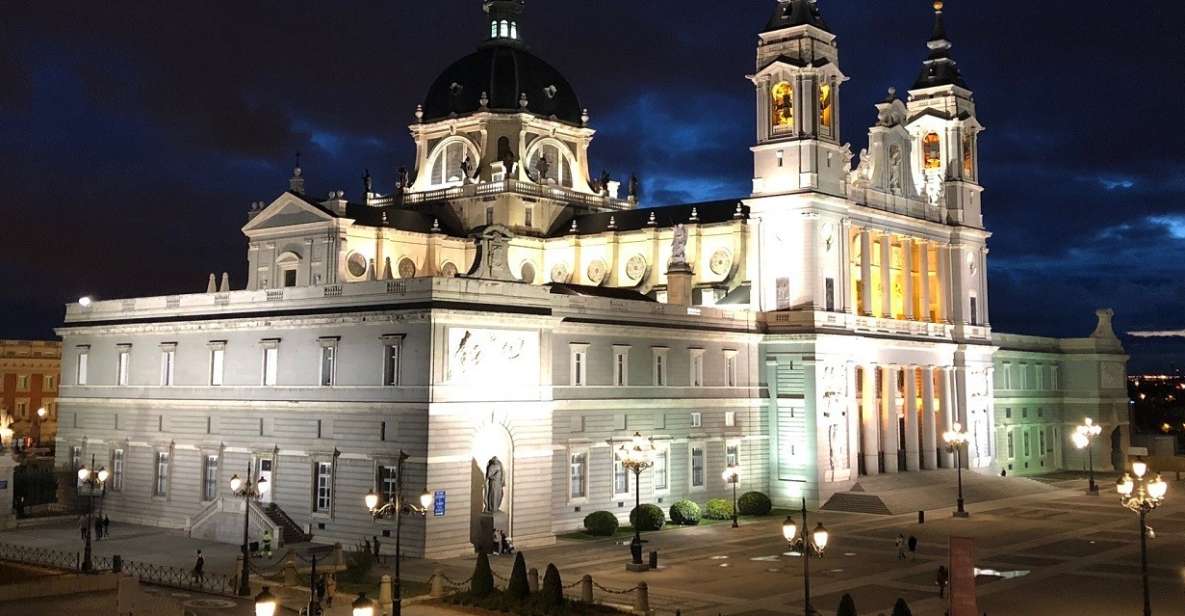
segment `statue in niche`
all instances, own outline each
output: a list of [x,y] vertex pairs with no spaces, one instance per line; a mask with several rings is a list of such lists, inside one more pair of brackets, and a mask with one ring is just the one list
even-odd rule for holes
[[688,232],[683,224],[678,224],[674,227],[669,265],[687,265],[686,252],[686,246],[688,239]]
[[938,173],[928,173],[926,177],[925,191],[929,205],[933,208],[937,208],[941,205],[943,194],[943,183]]
[[901,166],[901,160],[902,158],[900,146],[895,145],[890,148],[889,164],[890,168],[889,187],[891,192],[896,195],[902,193]]
[[847,387],[845,370],[841,367],[831,366],[824,369],[823,384],[825,391],[823,399],[823,416],[827,426],[830,470],[845,470],[849,468],[848,451],[848,424],[846,411],[847,401]]
[[871,183],[873,172],[873,164],[871,154],[867,148],[862,148],[859,155],[859,162],[854,172],[854,183],[860,187],[868,187]]
[[468,184],[472,180],[473,172],[473,165],[468,154],[467,153],[460,164],[460,168],[463,183]]
[[551,166],[551,164],[546,155],[541,155],[535,165],[535,170],[539,183],[546,183]]
[[485,505],[484,512],[489,513],[496,513],[501,511],[505,481],[503,465],[496,455],[489,460],[485,472]]

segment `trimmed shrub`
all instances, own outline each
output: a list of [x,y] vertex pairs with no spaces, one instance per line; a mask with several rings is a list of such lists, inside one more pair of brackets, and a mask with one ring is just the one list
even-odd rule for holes
[[670,518],[673,523],[681,525],[698,525],[701,518],[701,511],[699,505],[693,501],[684,499],[676,502],[670,508]]
[[653,531],[660,530],[666,522],[666,516],[662,509],[655,505],[651,504],[643,504],[630,512],[630,521],[636,530],[643,531]]
[[892,616],[912,616],[912,612],[908,605],[903,598],[899,598],[895,604],[892,612]]
[[520,551],[516,553],[515,561],[506,591],[506,596],[513,601],[521,601],[527,598],[530,592],[525,559],[524,554]]
[[606,511],[597,511],[587,515],[584,519],[584,527],[587,534],[598,536],[611,536],[615,534],[619,526],[619,523],[615,515]]
[[762,492],[752,491],[743,494],[739,497],[737,505],[740,515],[757,516],[764,516],[769,514],[772,509],[772,503],[769,497]]
[[705,518],[715,520],[722,520],[731,519],[733,512],[733,506],[730,501],[723,499],[711,499],[705,504],[703,516]]
[[494,580],[487,554],[483,553],[478,554],[471,583],[471,594],[477,597],[483,597],[492,593],[494,589]]
[[559,608],[563,605],[564,600],[562,579],[558,570],[553,564],[549,564],[545,573],[541,588],[540,597],[540,602],[543,608],[550,612]]
[[858,616],[855,604],[850,594],[844,594],[838,607],[837,616]]

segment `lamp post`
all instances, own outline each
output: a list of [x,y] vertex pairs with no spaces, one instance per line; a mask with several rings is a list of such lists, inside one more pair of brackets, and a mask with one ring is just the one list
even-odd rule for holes
[[[803,559],[804,593],[805,602],[804,611],[805,616],[812,616],[817,613],[812,606],[810,592],[810,559],[814,556],[821,557],[829,541],[829,532],[820,521],[814,530],[808,535],[806,501],[803,497],[801,513],[802,519],[801,536],[802,547],[801,552]],[[783,524],[782,530],[784,539],[794,548],[796,542],[795,540],[800,530],[792,516],[787,516]]]
[[639,514],[633,525],[635,532],[630,545],[632,564],[636,566],[642,566],[642,541],[640,535],[641,514],[640,509],[640,475],[642,471],[653,466],[656,450],[652,439],[648,439],[636,432],[631,441],[623,445],[617,450],[616,455],[626,470],[633,472],[635,479],[634,486],[636,504],[635,509]]
[[722,479],[727,483],[731,484],[732,488],[733,505],[732,518],[732,528],[739,528],[738,515],[737,488],[740,476],[740,468],[734,465],[726,468],[722,474]]
[[[403,489],[404,465],[409,456],[402,449],[399,454],[396,470],[396,485],[394,500],[379,506],[379,497],[372,489],[365,497],[365,505],[370,512],[373,520],[389,518],[394,518],[396,527],[394,596],[393,600],[394,608],[394,616],[401,616],[401,579],[400,575],[401,557],[401,520],[404,514],[413,515],[424,517],[432,504],[433,495],[426,491],[419,497],[419,505],[403,503]],[[359,614],[356,602],[354,614]]]
[[94,502],[95,492],[102,490],[108,477],[108,471],[104,468],[95,469],[95,457],[93,454],[90,468],[84,465],[78,471],[78,477],[81,485],[87,488],[89,503],[86,526],[83,534],[85,538],[84,555],[81,567],[83,572],[90,573],[94,571],[92,555],[92,536],[94,521]]
[[236,474],[231,477],[230,484],[233,495],[244,500],[243,540],[241,548],[242,558],[242,564],[238,588],[238,595],[243,597],[250,596],[249,573],[249,525],[251,501],[260,497],[259,485],[266,481],[263,477],[252,483],[252,465],[248,461],[247,478],[245,482]]
[[355,601],[352,602],[352,616],[376,616],[377,606],[375,601],[367,597],[365,592],[359,594]]
[[1087,494],[1092,495],[1099,495],[1098,487],[1095,481],[1093,470],[1093,440],[1101,434],[1102,428],[1100,425],[1094,423],[1091,417],[1086,417],[1083,424],[1076,427],[1072,439],[1074,445],[1079,449],[1086,449],[1089,466],[1089,481]]
[[278,602],[275,596],[271,593],[269,586],[264,586],[259,594],[255,598],[255,603],[254,612],[255,616],[274,616],[277,612],[278,606]]
[[952,449],[956,455],[957,483],[957,508],[953,515],[964,518],[969,516],[964,507],[963,484],[962,486],[961,470],[963,465],[962,456],[962,449],[968,440],[968,435],[959,422],[953,422],[951,430],[943,432],[943,438],[948,447]]
[[1147,528],[1146,521],[1147,515],[1161,504],[1167,492],[1167,485],[1158,473],[1152,478],[1147,477],[1148,467],[1144,461],[1138,460],[1132,463],[1131,474],[1126,473],[1116,486],[1123,505],[1138,514],[1140,530],[1141,570],[1143,586],[1143,616],[1151,616],[1151,610],[1147,555]]

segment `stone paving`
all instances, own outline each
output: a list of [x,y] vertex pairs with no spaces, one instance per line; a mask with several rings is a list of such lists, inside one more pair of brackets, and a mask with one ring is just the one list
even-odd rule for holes
[[[1103,496],[1085,496],[1083,481],[1065,481],[1054,491],[974,504],[969,519],[952,518],[949,509],[927,511],[927,524],[917,525],[916,515],[880,516],[840,513],[810,514],[810,525],[821,519],[833,537],[823,558],[812,562],[812,603],[824,614],[833,614],[843,593],[852,593],[861,614],[888,613],[897,597],[905,597],[916,616],[941,616],[946,608],[933,583],[936,568],[947,560],[947,541],[951,535],[975,538],[978,564],[1016,578],[980,577],[977,594],[980,610],[993,616],[1138,614],[1141,609],[1137,517],[1121,507],[1104,486]],[[600,586],[625,591],[644,579],[650,588],[651,606],[663,614],[680,610],[689,616],[731,614],[750,616],[803,614],[802,559],[787,552],[780,529],[783,514],[745,521],[739,530],[724,524],[649,533],[647,549],[659,549],[662,569],[642,574],[628,573],[623,567],[629,551],[621,540],[581,541],[561,538],[555,546],[527,552],[528,565],[542,570],[552,561],[570,584],[588,572]],[[1154,614],[1185,614],[1185,482],[1171,482],[1167,503],[1148,518],[1157,538],[1148,543]],[[237,547],[193,541],[178,532],[113,525],[113,539],[96,546],[96,553],[122,553],[124,557],[189,567],[197,545],[205,551],[209,570],[231,571]],[[23,529],[0,534],[0,542],[78,549],[76,528]],[[406,560],[403,568],[406,579],[425,581],[438,569],[456,581],[468,578],[474,565],[469,558],[434,562]],[[919,538],[920,548],[914,559],[897,560],[894,543],[898,533]],[[600,601],[629,606],[632,596],[597,592]],[[491,560],[498,575],[508,576],[513,559],[499,556]]]

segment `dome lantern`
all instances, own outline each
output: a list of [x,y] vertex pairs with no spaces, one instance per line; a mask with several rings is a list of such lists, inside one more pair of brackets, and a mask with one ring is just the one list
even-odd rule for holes
[[489,41],[520,41],[519,28],[519,21],[525,5],[525,0],[484,0],[483,9],[489,19]]

